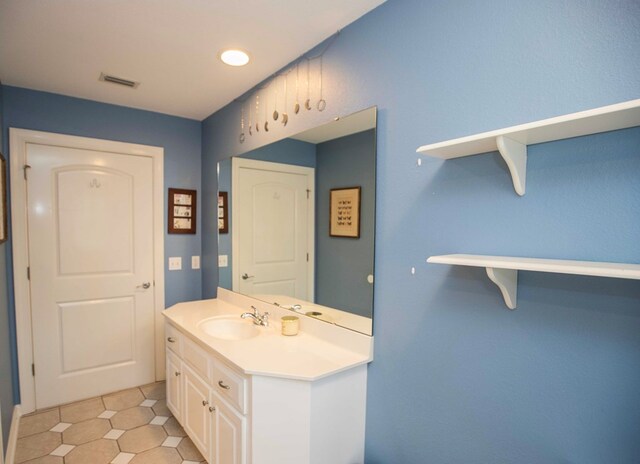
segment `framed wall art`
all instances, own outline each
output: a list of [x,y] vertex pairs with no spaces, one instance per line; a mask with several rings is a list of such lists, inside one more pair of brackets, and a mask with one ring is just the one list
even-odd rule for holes
[[223,234],[227,234],[229,231],[228,203],[228,192],[218,192],[218,227],[219,233]]
[[349,187],[347,188],[330,189],[330,236],[335,237],[360,238],[360,207],[361,187]]
[[6,172],[6,161],[1,152],[0,155],[0,244],[6,241],[8,237],[8,229],[7,206],[7,195]]
[[168,211],[168,233],[173,234],[196,234],[196,229],[197,194],[196,190],[179,189],[169,188]]

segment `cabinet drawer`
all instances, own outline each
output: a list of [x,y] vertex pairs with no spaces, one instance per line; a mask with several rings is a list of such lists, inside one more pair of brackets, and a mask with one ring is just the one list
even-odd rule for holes
[[214,390],[223,398],[239,410],[242,414],[246,414],[246,390],[247,392],[246,379],[242,375],[236,372],[219,362],[215,362],[213,365],[211,382]]
[[175,353],[182,358],[182,351],[183,337],[181,333],[174,327],[167,322],[165,325],[165,338],[166,346]]
[[187,362],[190,367],[204,379],[210,381],[210,359],[211,355],[208,354],[191,340],[185,337],[183,341],[182,351],[183,355],[183,360]]

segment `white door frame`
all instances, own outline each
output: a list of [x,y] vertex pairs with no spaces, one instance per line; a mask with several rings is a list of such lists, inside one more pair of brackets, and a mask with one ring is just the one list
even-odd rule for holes
[[231,192],[232,203],[231,207],[232,233],[232,289],[237,292],[240,284],[239,267],[239,231],[237,225],[237,220],[239,211],[238,197],[239,170],[245,168],[300,174],[308,176],[311,199],[308,205],[307,246],[309,257],[307,271],[308,280],[307,285],[309,301],[314,301],[315,297],[315,177],[315,169],[307,167],[281,163],[261,161],[237,157],[232,157],[232,173]]
[[30,286],[27,274],[29,263],[27,183],[24,176],[28,143],[98,151],[109,153],[148,157],[153,161],[153,208],[154,278],[155,348],[155,376],[158,381],[165,377],[164,324],[161,313],[164,309],[164,185],[163,166],[164,148],[53,133],[21,129],[10,128],[10,170],[13,265],[17,340],[20,392],[22,409],[25,414],[34,411],[36,403],[35,381],[32,375],[33,351]]

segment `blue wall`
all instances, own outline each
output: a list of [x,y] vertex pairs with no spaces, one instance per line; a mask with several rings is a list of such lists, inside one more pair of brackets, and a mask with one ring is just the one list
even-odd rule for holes
[[272,144],[242,154],[243,158],[308,167],[316,167],[316,146],[313,144],[293,139],[285,139]]
[[[201,125],[198,121],[53,94],[8,86],[4,86],[4,152],[8,154],[8,128],[30,129],[164,147],[164,192],[170,187],[193,189],[200,191]],[[191,270],[191,256],[201,254],[200,230],[196,235],[166,235],[167,219],[165,211],[165,303],[167,307],[181,301],[201,299],[201,281],[200,270]],[[167,259],[172,256],[180,256],[183,260],[183,270],[168,272]],[[9,273],[10,325],[13,336],[15,326],[12,296],[13,279]],[[18,388],[16,371],[15,350],[14,357],[14,368],[12,375],[14,382],[14,398],[17,403]],[[198,203],[198,218],[202,217],[202,202]],[[7,375],[3,370],[2,379]]]
[[[427,255],[461,252],[640,263],[638,236],[640,228],[640,128],[530,147],[526,197],[515,195],[505,165],[495,153],[444,162],[426,158],[419,168],[415,148],[424,144],[628,100],[640,98],[640,3],[635,0],[530,0],[455,1],[391,0],[343,30],[324,58],[326,111],[292,116],[288,127],[252,136],[241,148],[237,140],[241,109],[235,102],[203,121],[203,180],[215,179],[216,162],[251,145],[256,147],[374,104],[379,106],[378,128],[376,273],[374,318],[375,360],[369,368],[366,463],[640,463],[640,441],[636,438],[640,419],[640,283],[636,281],[521,272],[517,310],[509,312],[482,270],[425,264]],[[204,224],[203,256],[216,257],[215,225]],[[204,267],[205,294],[213,295],[218,273],[213,258]],[[215,192],[215,180],[204,187]]]
[[[367,280],[367,275],[374,275],[375,167],[375,130],[369,130],[318,144],[316,150],[317,165],[316,170],[316,283],[315,302],[322,305],[346,310],[370,318],[373,305],[373,286]],[[348,187],[361,186],[360,217],[360,237],[356,239],[350,238],[333,237],[329,236],[330,194],[331,189]]]
[[[0,440],[3,440],[6,449],[7,440],[10,428],[13,406],[13,391],[12,378],[10,374],[11,370],[11,344],[9,312],[9,306],[7,282],[8,278],[7,276],[8,264],[7,253],[8,243],[0,244],[0,405],[2,412],[1,422],[3,435]],[[3,112],[3,92],[4,88],[0,82],[0,147],[1,147],[4,134]],[[5,185],[7,185],[8,178],[5,178]],[[6,152],[2,151],[7,159]]]
[[218,178],[218,187],[220,192],[227,192],[227,197],[228,203],[227,207],[228,233],[224,234],[218,234],[218,253],[221,255],[227,255],[228,265],[226,268],[219,268],[219,281],[218,285],[223,288],[232,289],[232,255],[232,222],[231,215],[233,199],[231,193],[232,173],[231,158],[221,160],[219,165]]

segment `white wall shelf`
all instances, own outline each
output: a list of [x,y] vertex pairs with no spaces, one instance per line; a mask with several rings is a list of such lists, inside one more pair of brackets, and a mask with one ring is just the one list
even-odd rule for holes
[[527,148],[530,145],[627,128],[640,126],[640,99],[616,104],[501,129],[422,146],[417,149],[418,153],[443,159],[450,159],[498,151],[506,162],[512,177],[514,188],[519,195],[524,195],[526,180]]
[[634,264],[548,259],[460,254],[452,254],[428,257],[427,262],[432,263],[479,267],[484,267],[490,280],[496,284],[500,290],[508,308],[515,309],[517,302],[517,283],[519,270],[540,272],[583,275],[640,280],[640,264]]

